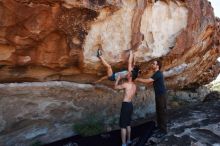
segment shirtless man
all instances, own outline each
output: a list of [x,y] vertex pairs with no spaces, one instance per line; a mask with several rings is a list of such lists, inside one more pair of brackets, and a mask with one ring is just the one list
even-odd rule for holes
[[[133,98],[136,92],[136,86],[133,81],[134,80],[136,79],[136,76],[132,76],[134,75],[130,72],[126,75],[128,81],[120,85],[118,84],[121,78],[120,75],[117,79],[115,83],[115,89],[124,89],[125,91],[124,99],[123,100],[121,109],[119,125],[121,129],[121,132],[122,146],[126,146],[131,143],[130,137],[131,135],[131,127],[130,125],[131,121],[131,117],[133,110],[132,98]],[[126,135],[127,137],[127,142],[126,139]]]

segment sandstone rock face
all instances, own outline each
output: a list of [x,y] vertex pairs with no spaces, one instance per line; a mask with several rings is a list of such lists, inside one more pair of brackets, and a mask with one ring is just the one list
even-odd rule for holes
[[[71,129],[72,124],[94,113],[99,114],[107,123],[113,119],[118,119],[123,92],[116,91],[108,87],[114,83],[106,81],[98,85],[85,84],[96,80],[106,74],[106,70],[96,56],[97,47],[102,46],[103,55],[116,71],[127,67],[128,54],[126,50],[133,49],[136,63],[141,65],[142,71],[142,77],[149,77],[152,73],[149,68],[153,59],[161,59],[167,87],[173,89],[193,88],[207,83],[214,79],[220,71],[220,64],[216,62],[220,54],[220,20],[214,17],[213,10],[210,3],[206,0],[86,0],[0,0],[0,82],[9,84],[0,84],[0,145],[28,145],[35,140],[41,140],[45,142],[50,142],[76,134]],[[146,113],[154,113],[154,96],[152,88],[146,90],[144,86],[138,89],[137,96],[134,100],[134,119],[144,117]],[[35,83],[24,83],[18,84],[13,82],[34,82]],[[51,82],[55,80],[61,82]],[[191,97],[187,95],[183,98]]]
[[[75,134],[72,127],[76,122],[92,116],[95,118],[101,118],[102,122],[106,124],[108,127],[113,124],[118,125],[121,103],[123,99],[123,92],[114,90],[106,86],[100,85],[81,84],[70,82],[65,82],[49,81],[51,82],[20,83],[0,84],[0,145],[3,146],[22,145],[27,146],[37,140],[41,141],[44,143],[52,142],[60,139],[69,137]],[[138,87],[138,93],[134,99],[134,110],[133,119],[142,118],[147,114],[155,112],[154,98],[152,90],[146,91],[145,87]]]
[[[119,128],[118,125],[121,103],[123,100],[124,91],[117,91],[107,86],[101,85],[81,84],[72,82],[60,81],[50,81],[46,82],[22,83],[14,83],[0,84],[0,146],[9,146],[16,145],[29,146],[36,141],[40,141],[44,143],[48,143],[65,138],[69,137],[76,134],[72,128],[74,124],[85,119],[93,117],[96,119],[101,119],[101,122],[105,124],[106,130],[113,127]],[[133,100],[134,110],[132,118],[134,120],[148,117],[155,112],[155,103],[153,91],[151,87],[146,88],[145,86],[138,86],[136,95]],[[209,92],[203,88],[193,92],[183,92],[185,91],[178,92],[168,91],[168,109],[176,105],[172,105],[173,101],[182,100],[192,103],[204,100],[204,98]]]
[[58,80],[74,81],[80,83],[91,82],[105,74],[105,70],[96,55],[97,48],[100,44],[103,50],[103,55],[116,71],[127,66],[128,55],[126,55],[126,50],[131,49],[135,52],[136,62],[141,65],[143,72],[142,77],[149,77],[151,73],[149,70],[150,63],[152,59],[161,58],[166,77],[167,85],[170,88],[179,88],[196,87],[212,80],[219,73],[219,69],[215,69],[216,60],[219,55],[219,20],[214,17],[213,10],[210,4],[207,0],[190,1],[191,0],[162,0],[158,1],[150,0],[107,0],[103,1],[97,0],[89,0],[75,1],[69,0],[59,1],[49,0],[45,1],[25,0],[2,0],[0,3],[0,49],[1,53],[0,58],[0,82],[7,82],[39,81]]

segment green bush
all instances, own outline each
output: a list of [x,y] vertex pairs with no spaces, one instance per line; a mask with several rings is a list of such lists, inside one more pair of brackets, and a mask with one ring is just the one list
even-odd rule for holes
[[43,146],[43,143],[42,142],[38,140],[38,141],[33,142],[31,145],[32,146]]
[[113,127],[118,126],[119,120],[119,118],[117,117],[113,117],[109,122],[109,126]]
[[79,123],[75,123],[73,126],[73,131],[74,131],[83,136],[90,136],[98,134],[103,132],[104,130],[104,124],[101,122],[102,121],[95,118],[88,118],[88,119],[83,121]]

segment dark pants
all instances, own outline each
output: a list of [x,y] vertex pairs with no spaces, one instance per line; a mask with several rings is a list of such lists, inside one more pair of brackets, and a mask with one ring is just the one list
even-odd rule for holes
[[156,105],[157,122],[157,125],[159,129],[166,133],[167,133],[167,101],[165,93],[164,95],[162,95],[155,97]]

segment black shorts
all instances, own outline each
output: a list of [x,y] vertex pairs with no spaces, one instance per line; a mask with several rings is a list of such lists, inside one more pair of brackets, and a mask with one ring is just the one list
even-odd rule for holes
[[116,81],[115,77],[115,73],[112,74],[112,75],[108,77],[108,80],[112,81]]
[[132,102],[122,102],[121,112],[120,115],[120,119],[119,124],[120,128],[127,128],[125,127],[130,126],[132,113],[133,111],[133,106]]

